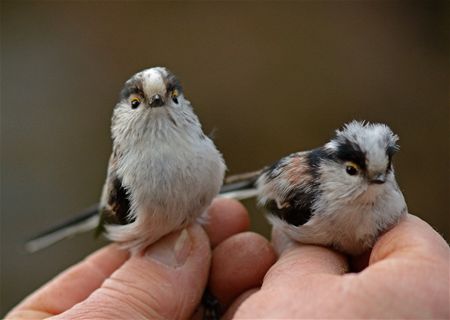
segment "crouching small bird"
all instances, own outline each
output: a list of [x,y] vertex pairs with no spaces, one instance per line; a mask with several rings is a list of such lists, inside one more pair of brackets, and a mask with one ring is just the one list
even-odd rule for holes
[[398,148],[397,137],[386,124],[353,121],[347,124],[324,146],[308,151],[294,153],[281,159],[271,166],[249,175],[244,175],[244,179],[233,178],[251,187],[235,192],[236,197],[240,194],[257,194],[259,204],[267,209],[269,223],[283,232],[291,239],[302,243],[328,246],[350,255],[358,255],[371,248],[379,235],[396,224],[407,211],[405,200],[396,182],[392,159]]

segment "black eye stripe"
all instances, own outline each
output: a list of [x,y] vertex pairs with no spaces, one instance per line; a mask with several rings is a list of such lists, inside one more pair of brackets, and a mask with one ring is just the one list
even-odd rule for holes
[[140,88],[132,86],[130,87],[124,87],[124,88],[121,93],[121,98],[123,99],[127,99],[133,94],[141,96],[145,96],[144,95],[143,91]]
[[389,145],[386,150],[386,153],[389,158],[390,160],[394,154],[398,151],[398,146],[396,145]]
[[343,140],[345,141],[340,142],[337,148],[337,152],[336,154],[337,158],[343,161],[349,161],[354,163],[363,170],[367,169],[366,168],[366,156],[364,152],[359,148],[359,146],[347,140]]
[[175,89],[179,91],[179,93],[182,93],[183,91],[182,87],[179,81],[173,74],[169,72],[168,76],[167,74],[167,78],[166,87],[168,92],[175,90]]

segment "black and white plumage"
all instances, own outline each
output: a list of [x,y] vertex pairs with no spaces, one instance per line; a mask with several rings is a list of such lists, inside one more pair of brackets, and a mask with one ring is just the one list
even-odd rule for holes
[[[308,151],[295,153],[283,158],[271,166],[260,171],[229,177],[219,193],[224,197],[242,199],[257,196],[259,204],[267,208],[269,221],[292,239],[303,243],[329,246],[348,254],[357,255],[371,248],[379,235],[396,224],[407,211],[406,203],[395,179],[392,158],[398,148],[397,144],[398,138],[387,125],[353,121],[336,132],[336,136],[322,147]],[[98,221],[92,210],[85,217],[55,228],[37,237],[30,242],[29,250],[34,251],[74,233],[82,232],[93,227],[90,220]],[[131,224],[129,218],[115,212],[121,212],[120,201],[114,201],[118,194],[107,191],[121,191],[120,187],[107,187],[118,183],[112,174],[105,185],[102,201],[106,219],[119,224],[108,228],[118,230]],[[108,167],[113,170],[114,165]]]
[[105,231],[108,238],[131,250],[139,250],[151,244],[170,232],[183,228],[194,221],[205,213],[212,200],[218,193],[222,184],[225,170],[224,160],[212,141],[205,135],[189,101],[185,98],[181,85],[173,74],[165,68],[155,67],[139,72],[126,81],[114,110],[111,125],[113,148],[108,167],[106,180],[98,209],[91,210],[83,217],[75,220],[71,223],[53,229],[29,241],[27,246],[30,251],[36,251],[73,234],[93,229],[100,223],[99,229]]
[[392,157],[398,148],[397,143],[398,138],[385,124],[375,124],[353,121],[336,132],[336,136],[324,146],[310,151],[295,153],[284,158],[262,172],[256,183],[259,203],[267,208],[269,221],[292,239],[302,243],[330,246],[342,252],[353,255],[360,254],[372,247],[379,234],[393,226],[407,210],[404,198],[396,182],[392,162]]

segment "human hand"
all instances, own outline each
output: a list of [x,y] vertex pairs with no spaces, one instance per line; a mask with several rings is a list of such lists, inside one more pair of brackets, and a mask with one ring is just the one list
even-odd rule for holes
[[[49,317],[71,319],[92,319],[96,318],[127,319],[150,318],[185,319],[191,317],[198,306],[207,282],[211,255],[210,243],[213,248],[219,245],[223,248],[232,248],[229,252],[234,257],[233,252],[246,253],[244,263],[255,265],[251,276],[237,286],[242,291],[259,285],[264,275],[275,260],[275,255],[267,240],[256,234],[244,231],[250,226],[247,213],[243,206],[237,201],[216,198],[210,209],[210,221],[204,230],[197,224],[167,236],[148,248],[144,253],[129,256],[128,252],[121,250],[113,244],[101,249],[61,274],[24,300],[7,315],[8,319],[18,318],[23,319],[41,319]],[[220,265],[228,258],[218,250],[218,254],[212,253],[213,260]],[[222,269],[226,274],[233,266],[229,264]],[[223,295],[227,290],[218,290]]]
[[359,273],[348,273],[349,265],[344,256],[324,247],[295,244],[285,239],[282,234],[274,234],[273,241],[278,250],[282,252],[280,257],[266,275],[260,289],[244,292],[236,299],[227,312],[224,318],[343,318],[449,318],[449,247],[442,237],[433,230],[427,223],[412,215],[408,215],[395,227],[381,236],[371,252],[367,267]]

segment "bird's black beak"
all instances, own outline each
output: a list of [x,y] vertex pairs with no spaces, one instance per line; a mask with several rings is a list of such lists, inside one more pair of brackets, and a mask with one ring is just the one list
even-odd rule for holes
[[150,98],[149,103],[150,107],[154,108],[163,106],[164,104],[164,99],[160,96],[162,95],[156,94]]
[[370,177],[369,178],[369,182],[372,184],[383,184],[386,180],[386,174],[384,173],[377,173],[379,174],[375,174]]

